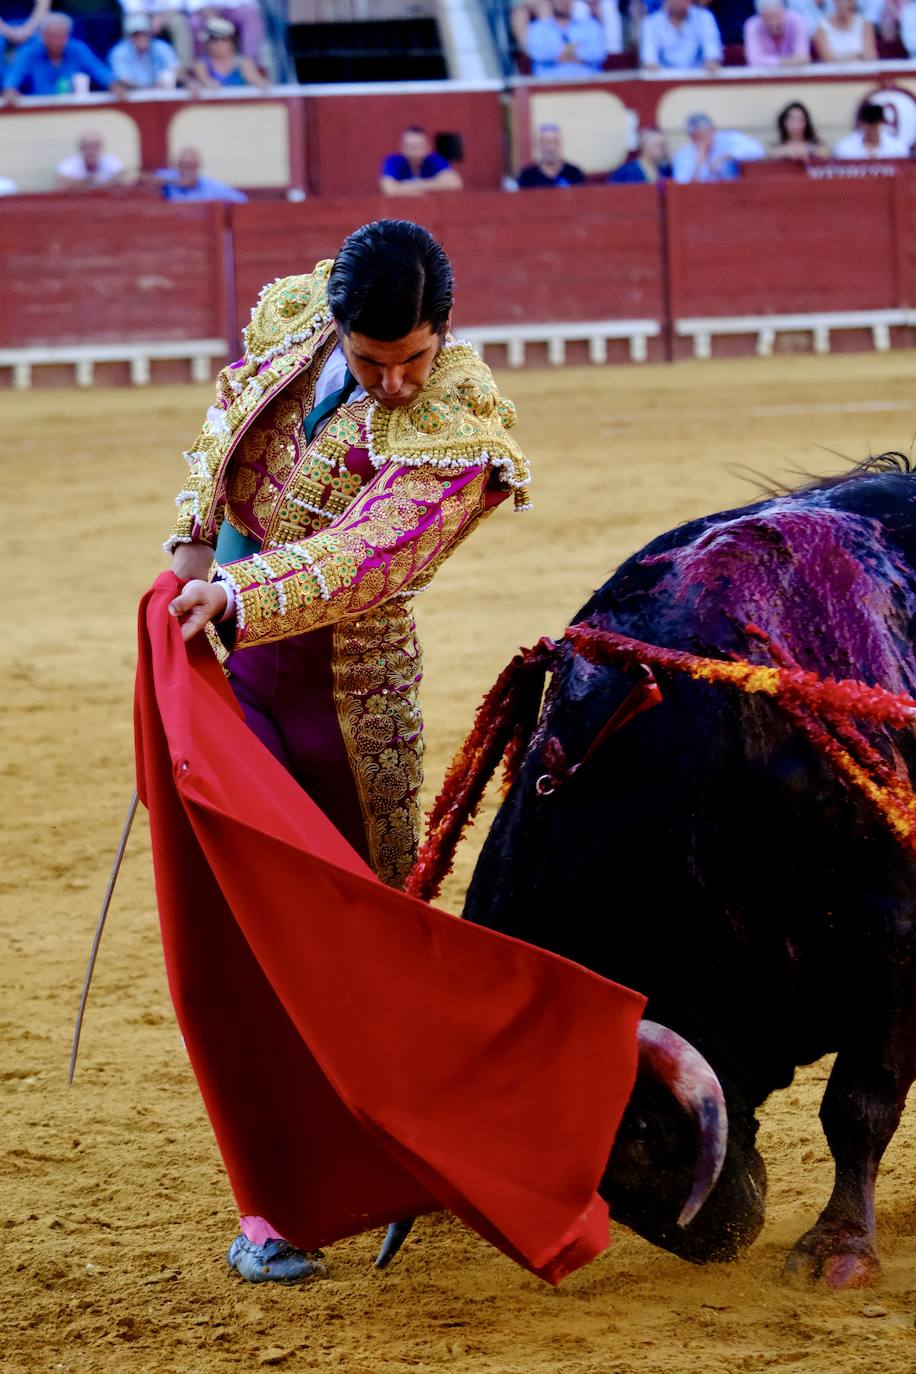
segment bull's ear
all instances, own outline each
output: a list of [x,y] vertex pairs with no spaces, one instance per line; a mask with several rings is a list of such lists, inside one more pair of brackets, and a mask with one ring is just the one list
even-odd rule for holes
[[728,1139],[727,1107],[719,1080],[710,1065],[691,1044],[675,1032],[657,1023],[643,1020],[638,1031],[639,1053],[639,1074],[653,1079],[668,1090],[693,1123],[695,1131],[695,1166],[692,1188],[678,1218],[678,1225],[685,1227],[692,1221],[715,1186],[724,1162]]

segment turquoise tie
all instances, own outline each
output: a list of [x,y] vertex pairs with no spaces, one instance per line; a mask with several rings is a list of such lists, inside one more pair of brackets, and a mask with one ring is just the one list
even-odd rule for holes
[[[249,535],[243,534],[224,520],[219,532],[215,553],[216,561],[221,564],[237,561],[260,551],[261,541]],[[347,368],[342,386],[331,393],[306,416],[303,426],[306,442],[310,443],[318,427],[324,419],[344,403],[356,388],[356,380]]]
[[306,443],[311,443],[317,429],[323,420],[345,402],[355,389],[357,384],[356,380],[347,367],[342,386],[328,395],[324,400],[313,408],[305,419],[304,424],[304,431]]

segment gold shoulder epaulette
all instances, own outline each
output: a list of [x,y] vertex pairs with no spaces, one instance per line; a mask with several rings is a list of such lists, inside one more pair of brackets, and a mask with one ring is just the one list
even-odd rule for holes
[[334,260],[321,260],[311,273],[280,278],[264,287],[252,312],[251,320],[244,333],[246,359],[250,363],[260,365],[285,352],[295,345],[306,341],[326,326],[331,319],[327,299],[327,283]]
[[517,420],[513,403],[500,396],[490,369],[470,345],[450,339],[439,353],[426,385],[409,405],[390,409],[374,403],[367,418],[367,439],[371,460],[377,468],[389,460],[411,466],[429,465],[440,468],[460,468],[488,461],[498,474],[500,484],[513,490],[516,510],[529,509],[530,467],[515,439],[508,432]]

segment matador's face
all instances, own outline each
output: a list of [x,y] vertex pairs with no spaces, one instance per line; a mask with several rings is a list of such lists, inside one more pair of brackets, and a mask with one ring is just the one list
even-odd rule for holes
[[373,340],[355,331],[341,336],[341,344],[350,370],[360,385],[378,402],[389,408],[408,405],[425,385],[442,344],[442,338],[427,324],[422,324],[406,336],[394,341]]

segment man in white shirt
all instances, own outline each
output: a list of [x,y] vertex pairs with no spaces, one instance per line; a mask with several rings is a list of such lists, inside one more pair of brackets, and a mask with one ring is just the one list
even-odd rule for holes
[[90,190],[122,184],[127,179],[124,164],[115,156],[105,153],[102,136],[95,132],[86,132],[78,141],[78,152],[63,159],[57,168],[57,190]]
[[839,140],[833,150],[833,157],[842,160],[893,158],[909,158],[911,149],[898,137],[889,130],[884,121],[884,111],[882,105],[875,103],[865,103],[859,112],[857,129]]

